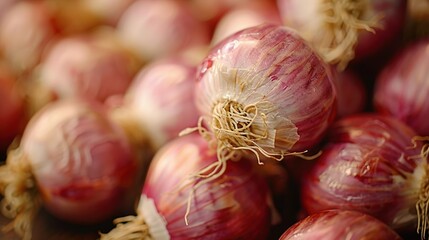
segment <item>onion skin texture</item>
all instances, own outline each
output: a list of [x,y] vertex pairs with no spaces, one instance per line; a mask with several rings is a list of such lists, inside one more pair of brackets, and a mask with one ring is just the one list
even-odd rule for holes
[[[261,24],[238,32],[228,37],[214,47],[200,66],[197,79],[196,94],[196,104],[199,111],[213,132],[214,115],[213,108],[225,101],[244,106],[255,105],[262,119],[256,119],[252,127],[265,129],[270,137],[254,141],[265,150],[273,153],[305,150],[318,143],[335,117],[336,113],[336,94],[332,81],[332,74],[329,68],[294,30],[280,25],[270,24]],[[218,134],[218,138],[223,138]]]
[[51,95],[51,100],[69,98],[84,98],[104,102],[108,98],[115,95],[123,95],[128,88],[139,66],[138,62],[121,44],[112,30],[104,29],[86,34],[75,35],[61,39],[52,46],[40,64],[36,84],[45,91],[47,95]]
[[[124,97],[124,103],[120,107],[122,111],[117,114],[123,114],[124,122],[124,127],[130,127],[129,131],[135,131],[139,128],[148,139],[153,148],[157,150],[166,143],[178,136],[181,131],[186,128],[195,126],[197,124],[199,115],[193,100],[194,98],[196,66],[187,62],[184,57],[171,56],[158,59],[144,66],[137,74],[133,80]],[[131,120],[135,122],[133,125],[126,122]]]
[[42,201],[43,206],[53,215],[66,221],[79,224],[93,224],[105,221],[121,213],[125,209],[130,208],[135,200],[129,200],[137,196],[130,196],[132,189],[136,187],[139,163],[122,130],[107,119],[103,107],[95,103],[72,100],[65,100],[49,104],[34,116],[30,121],[25,131],[21,142],[20,149],[29,161]]
[[245,159],[229,162],[226,170],[221,177],[206,183],[197,188],[191,203],[188,219],[190,225],[185,225],[184,219],[190,188],[186,187],[176,191],[184,179],[195,172],[217,160],[216,154],[212,152],[206,141],[199,134],[190,134],[174,140],[163,147],[155,156],[150,166],[142,193],[153,199],[159,213],[166,221],[166,227],[171,239],[266,239],[270,228],[270,210],[267,202],[270,196],[266,181],[252,169],[250,162]]
[[207,44],[210,40],[210,34],[206,26],[196,19],[192,14],[185,3],[180,1],[165,1],[135,0],[125,11],[120,18],[117,25],[117,31],[125,43],[129,45],[142,61],[151,61],[158,58],[176,53],[191,46]]
[[427,118],[429,115],[429,106],[427,102],[429,94],[429,39],[426,38],[418,41],[412,42],[399,52],[382,70],[376,80],[374,95],[374,108],[380,113],[396,117],[413,128],[418,134],[424,136],[429,135],[429,124]]
[[369,215],[354,211],[340,210],[328,210],[315,213],[299,221],[285,231],[278,240],[305,240],[309,239],[328,240],[341,240],[345,239],[352,240],[359,240],[363,239],[368,240],[401,240],[402,238],[385,224],[377,219]]
[[1,16],[0,25],[0,48],[4,58],[13,68],[18,73],[24,73],[34,68],[40,61],[43,53],[46,49],[49,43],[58,36],[59,32],[57,27],[54,22],[52,13],[46,7],[42,2],[36,1],[21,1],[10,6],[6,12]]
[[322,155],[318,158],[308,174],[303,179],[301,190],[301,202],[304,209],[310,214],[323,210],[334,209],[354,210],[366,213],[379,219],[396,230],[415,229],[417,222],[416,204],[422,191],[421,187],[426,175],[425,170],[426,160],[421,156],[422,142],[417,141],[414,148],[412,139],[417,135],[412,129],[395,118],[374,114],[360,114],[345,117],[334,123],[328,137],[328,143],[322,150]]

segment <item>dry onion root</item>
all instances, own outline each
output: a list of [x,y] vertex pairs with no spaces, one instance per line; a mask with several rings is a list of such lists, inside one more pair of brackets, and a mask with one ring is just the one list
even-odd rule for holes
[[329,63],[337,66],[339,70],[344,70],[351,61],[363,59],[375,54],[398,37],[404,23],[405,23],[406,5],[406,1],[402,0],[329,0],[279,0],[278,5],[284,24],[295,29],[307,40],[308,40],[324,59]]
[[375,16],[369,19],[365,19],[364,13],[368,7],[368,0],[324,0],[321,7],[322,11],[324,12],[326,28],[328,31],[323,37],[316,47],[327,62],[331,64],[338,64],[339,69],[344,69],[347,65],[355,56],[355,52],[354,50],[358,43],[359,39],[359,35],[361,31],[367,31],[375,34],[374,28],[378,28],[382,26],[379,23],[381,16]]
[[33,174],[32,173],[30,165],[26,159],[18,149],[9,151],[6,164],[0,167],[0,187],[1,195],[4,196],[0,204],[2,214],[6,217],[12,219],[12,222],[2,228],[3,231],[9,231],[14,230],[22,239],[27,240],[31,239],[32,231],[32,223],[40,207],[40,200]]

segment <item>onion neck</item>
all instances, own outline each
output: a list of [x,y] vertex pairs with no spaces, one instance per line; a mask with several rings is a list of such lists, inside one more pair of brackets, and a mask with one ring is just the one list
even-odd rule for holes
[[321,7],[326,25],[329,32],[321,41],[316,44],[319,52],[326,61],[331,64],[337,64],[338,68],[342,70],[347,66],[348,62],[352,60],[355,56],[354,50],[358,42],[359,35],[362,30],[374,33],[373,27],[379,27],[380,16],[376,16],[368,20],[364,19],[364,13],[367,12],[370,6],[368,0],[323,0]]
[[0,192],[3,196],[1,203],[1,211],[4,216],[14,220],[3,228],[4,231],[9,231],[13,229],[23,240],[31,239],[32,231],[32,224],[40,208],[41,202],[36,183],[29,163],[26,157],[21,153],[19,148],[9,151],[6,164],[0,167]]

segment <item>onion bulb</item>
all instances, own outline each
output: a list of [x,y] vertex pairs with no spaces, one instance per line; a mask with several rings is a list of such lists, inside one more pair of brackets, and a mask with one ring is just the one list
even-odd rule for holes
[[327,240],[362,239],[371,240],[401,240],[401,237],[384,223],[369,215],[357,211],[341,210],[326,210],[310,215],[296,223],[285,231],[279,239],[280,240],[304,240],[308,239]]
[[14,228],[18,235],[26,239],[31,239],[32,222],[39,208],[43,206],[54,216],[65,221],[78,224],[93,224],[102,222],[110,219],[123,211],[129,211],[137,196],[141,172],[140,167],[140,162],[121,128],[110,121],[103,107],[96,103],[77,100],[64,100],[49,104],[32,117],[25,130],[18,148],[9,151],[5,165],[0,167],[0,192],[3,196],[1,203],[2,214],[14,220],[8,225],[10,229]]
[[14,71],[21,73],[27,72],[33,69],[39,62],[43,53],[50,42],[58,36],[59,32],[54,20],[52,14],[41,1],[21,1],[10,6],[6,12],[1,16],[0,29],[0,51],[2,51],[4,59],[13,67]]
[[322,154],[316,161],[309,173],[304,178],[301,190],[302,194],[302,205],[309,214],[328,209],[344,209],[360,211],[371,215],[379,219],[398,231],[413,229],[417,226],[417,230],[424,238],[429,228],[429,201],[427,197],[428,190],[427,175],[428,170],[427,161],[429,153],[428,137],[419,137],[411,128],[395,118],[372,113],[368,114],[351,115],[338,120],[332,127],[327,140],[328,144],[322,150]]
[[130,134],[132,140],[138,144],[147,140],[155,151],[167,142],[178,136],[179,132],[185,128],[197,125],[199,115],[193,100],[194,98],[196,66],[189,64],[185,58],[172,56],[158,59],[142,67],[133,80],[131,84],[126,92],[121,105],[113,109],[112,114],[113,118]]
[[[330,69],[294,30],[280,25],[268,24],[261,24],[238,32],[225,39],[214,47],[200,66],[197,74],[196,96],[195,101],[201,116],[198,127],[191,129],[186,129],[182,134],[197,130],[205,137],[221,156],[216,164],[224,165],[230,156],[237,154],[250,154],[258,159],[258,164],[263,164],[261,158],[282,159],[287,155],[302,155],[306,150],[319,142],[335,117],[336,109],[336,96]],[[214,170],[225,169],[219,166]]]
[[377,53],[398,36],[405,22],[406,8],[406,0],[293,0],[278,0],[278,7],[283,20],[284,24],[293,28],[297,29],[300,34],[316,48],[324,59],[330,64],[337,65],[340,69],[344,69],[351,60],[367,58]]
[[[265,179],[255,172],[249,161],[233,161],[226,167],[223,175],[215,180],[211,181],[199,178],[194,181],[196,171],[202,168],[208,169],[217,157],[205,140],[199,134],[191,134],[174,139],[156,153],[148,171],[137,210],[137,216],[131,216],[116,219],[117,226],[107,234],[102,234],[101,240],[158,239],[266,239],[270,228],[270,208],[268,203],[270,196]],[[187,214],[187,223],[183,220]],[[195,188],[195,192],[191,189]]]
[[195,16],[191,14],[190,10],[184,2],[180,1],[169,1],[135,0],[125,11],[121,16],[117,25],[117,31],[125,43],[144,61],[151,61],[157,58],[179,52],[186,48],[198,45],[204,45],[208,43],[210,38],[209,32],[206,26],[197,20]]
[[47,102],[65,98],[84,98],[104,102],[109,97],[113,95],[121,95],[125,93],[140,65],[133,56],[121,43],[111,29],[102,29],[86,34],[75,35],[63,38],[53,44],[40,64],[34,78],[34,82],[30,83],[28,93],[32,102],[34,113]]
[[385,114],[396,117],[410,126],[420,135],[429,135],[429,125],[427,117],[429,113],[428,97],[429,93],[429,39],[424,39],[410,43],[400,52],[386,65],[385,65],[376,79],[374,94],[374,107],[376,111]]

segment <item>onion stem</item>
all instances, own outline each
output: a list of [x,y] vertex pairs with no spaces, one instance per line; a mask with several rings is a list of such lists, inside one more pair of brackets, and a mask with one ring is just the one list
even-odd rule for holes
[[6,164],[0,167],[0,189],[1,193],[4,197],[1,202],[1,210],[3,215],[14,220],[10,223],[2,228],[3,231],[9,231],[14,229],[17,234],[25,240],[31,239],[32,231],[32,223],[35,218],[41,203],[34,177],[31,170],[31,167],[25,156],[22,154],[19,149],[10,150],[6,160]]

